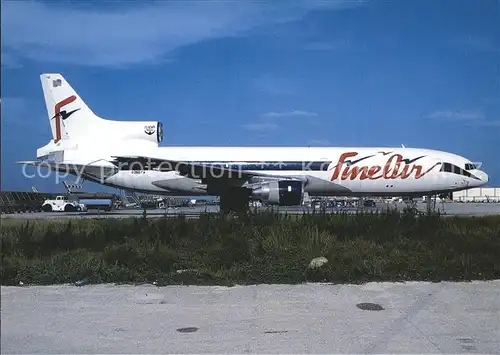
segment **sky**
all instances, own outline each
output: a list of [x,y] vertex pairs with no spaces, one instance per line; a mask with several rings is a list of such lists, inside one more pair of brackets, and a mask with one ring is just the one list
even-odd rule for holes
[[14,161],[36,159],[36,150],[52,139],[39,76],[43,72],[57,72],[63,75],[94,112],[108,119],[160,121],[164,124],[164,145],[395,146],[417,147],[443,150],[465,156],[475,162],[481,161],[493,187],[500,184],[500,0],[340,1],[299,0],[295,1],[95,1],[2,1],[1,66],[2,101],[1,190],[27,190],[34,186],[41,191],[64,191],[55,179],[25,179],[22,167]]

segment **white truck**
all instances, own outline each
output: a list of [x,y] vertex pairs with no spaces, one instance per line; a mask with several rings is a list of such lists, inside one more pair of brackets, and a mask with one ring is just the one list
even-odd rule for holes
[[64,196],[60,195],[53,199],[47,199],[43,202],[42,207],[42,211],[47,212],[68,212],[85,211],[87,207],[83,204],[80,204],[77,198],[68,198],[68,196]]

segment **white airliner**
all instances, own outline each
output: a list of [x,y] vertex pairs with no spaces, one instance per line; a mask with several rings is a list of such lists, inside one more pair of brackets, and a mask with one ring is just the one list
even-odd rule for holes
[[398,147],[189,147],[163,147],[159,145],[163,139],[163,127],[160,122],[134,121],[114,121],[101,118],[92,112],[61,74],[41,74],[41,81],[53,137],[47,145],[37,150],[37,160],[18,163],[48,167],[54,171],[68,172],[110,186],[142,192],[160,194],[220,196],[221,210],[244,209],[251,198],[276,205],[300,205],[305,191],[311,196],[420,196],[440,194],[481,186],[488,182],[488,175],[480,169],[481,165],[455,154],[435,150]]

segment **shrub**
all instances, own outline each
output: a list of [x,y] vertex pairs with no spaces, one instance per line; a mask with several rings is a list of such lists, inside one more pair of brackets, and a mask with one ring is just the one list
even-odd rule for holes
[[[298,283],[307,281],[349,282],[427,280],[437,281],[448,280],[494,279],[500,277],[500,216],[474,217],[444,217],[428,213],[419,215],[408,211],[402,214],[389,211],[387,213],[363,214],[306,214],[298,216],[273,213],[250,214],[242,216],[202,214],[199,219],[173,218],[146,219],[142,218],[57,221],[2,221],[2,255],[1,284],[7,285],[23,283],[40,284],[67,283],[87,278],[91,282],[151,282],[156,280],[161,284],[211,284]],[[305,270],[312,258],[325,256],[329,262],[319,271]]]

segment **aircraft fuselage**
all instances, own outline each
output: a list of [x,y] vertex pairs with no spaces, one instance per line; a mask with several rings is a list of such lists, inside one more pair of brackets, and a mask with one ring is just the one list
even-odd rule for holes
[[[251,181],[256,182],[260,179],[278,178],[290,178],[304,181],[304,191],[311,195],[340,196],[379,195],[388,196],[432,194],[459,190],[484,185],[489,179],[483,171],[476,169],[468,159],[454,154],[433,150],[409,148],[358,148],[257,147],[158,147],[148,152],[147,156],[157,159],[168,159],[188,163],[193,163],[233,169],[235,180],[239,171],[255,174]],[[117,174],[106,179],[107,184],[157,193],[167,190],[200,194],[207,193],[206,176],[186,177],[175,171],[170,172],[150,170],[140,162],[122,164]],[[160,168],[168,170],[176,167],[166,164]],[[213,175],[217,178],[217,171]]]

